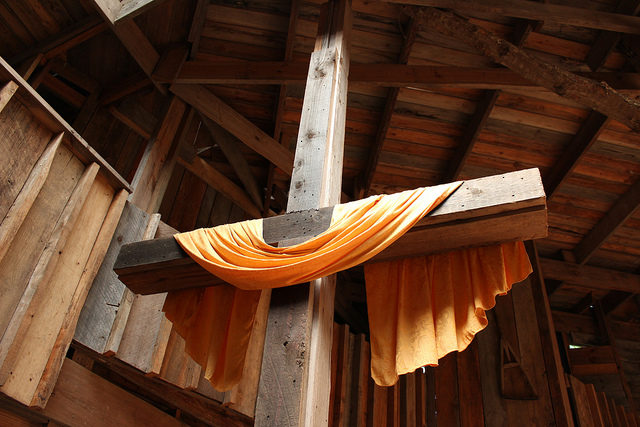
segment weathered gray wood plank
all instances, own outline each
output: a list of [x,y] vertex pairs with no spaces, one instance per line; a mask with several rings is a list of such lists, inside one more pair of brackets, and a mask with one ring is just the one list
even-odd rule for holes
[[90,290],[80,316],[75,333],[74,339],[85,346],[99,353],[103,353],[126,288],[113,271],[113,267],[121,247],[125,244],[136,241],[141,239],[151,216],[127,201],[119,223],[101,267]]

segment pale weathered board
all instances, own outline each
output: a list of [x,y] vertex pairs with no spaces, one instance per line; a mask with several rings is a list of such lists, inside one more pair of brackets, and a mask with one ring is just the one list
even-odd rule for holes
[[83,274],[92,249],[112,200],[115,191],[104,178],[94,182],[85,201],[82,205],[82,209],[65,243],[55,255],[58,259],[49,281],[39,286],[28,308],[22,325],[16,338],[19,342],[13,364],[10,368],[9,376],[0,390],[15,399],[27,405],[43,405],[47,399],[39,399],[36,393],[38,385],[53,351],[64,351],[64,348],[55,348],[57,338],[63,325],[78,285]]
[[113,270],[113,265],[122,245],[142,239],[143,234],[149,221],[150,215],[128,202],[123,212],[106,255],[92,286],[80,316],[74,338],[78,342],[99,353],[103,353],[122,300],[126,286],[120,282]]

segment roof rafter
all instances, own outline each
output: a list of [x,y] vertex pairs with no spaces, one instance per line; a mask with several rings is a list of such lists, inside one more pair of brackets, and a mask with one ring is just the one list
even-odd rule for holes
[[432,8],[421,8],[414,11],[421,25],[457,39],[475,48],[488,57],[501,64],[506,66],[523,77],[549,89],[560,95],[596,110],[617,120],[626,125],[636,132],[640,132],[640,103],[629,98],[617,92],[606,85],[579,76],[536,58],[523,50],[470,22],[451,13]]
[[572,171],[580,160],[597,139],[608,123],[609,121],[608,117],[596,111],[592,111],[569,143],[560,157],[543,180],[545,187],[545,191],[549,199],[553,196],[558,188]]
[[[490,90],[485,92],[477,105],[474,113],[460,140],[460,142],[453,157],[450,161],[444,178],[444,182],[451,181],[458,179],[468,157],[471,153],[478,137],[485,125],[489,117],[500,94],[499,90]],[[540,24],[526,21],[522,21],[517,24],[512,37],[513,41],[516,46],[521,46],[535,26]]]
[[[633,214],[640,204],[640,179],[636,179],[636,182],[629,188],[625,194],[620,197],[609,211],[583,239],[573,250],[576,260],[580,264],[585,264],[594,253],[604,242],[611,235]],[[636,291],[640,288],[636,287]]]
[[[586,60],[588,66],[595,71],[603,65],[621,38],[620,32],[603,31],[598,36],[588,54]],[[616,8],[616,12],[627,15],[635,15],[640,7],[640,1],[636,0],[620,0]]]
[[26,49],[8,60],[14,67],[26,60],[39,54],[43,54],[42,59],[50,59],[93,37],[107,29],[106,24],[97,16],[91,16],[86,18],[62,32],[48,39],[29,49]]
[[[395,87],[389,89],[374,141],[369,153],[365,167],[360,178],[362,192],[365,196],[369,193],[382,147],[386,138],[390,124],[392,116],[394,112],[399,93],[399,88]],[[405,37],[401,52],[398,59],[398,64],[407,64],[411,50],[415,41],[417,33],[416,23],[414,19],[409,20],[407,33]]]
[[291,175],[293,168],[293,154],[279,143],[204,87],[197,85],[183,85],[175,84],[171,86],[171,91],[191,105],[203,115],[217,123],[245,144],[283,170],[286,174]]
[[162,0],[90,0],[94,5],[107,20],[112,25],[118,25],[124,22],[129,21],[134,17],[154,6],[160,4]]
[[454,10],[459,13],[484,14],[499,14],[512,17],[533,20],[538,20],[563,25],[567,25],[634,34],[640,34],[640,17],[631,16],[618,13],[603,12],[598,10],[520,0],[391,0],[385,0],[390,3],[409,4],[419,6],[429,6]]

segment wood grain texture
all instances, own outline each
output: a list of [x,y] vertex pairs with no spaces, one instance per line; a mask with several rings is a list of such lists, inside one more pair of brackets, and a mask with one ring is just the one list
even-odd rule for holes
[[[349,82],[387,87],[411,87],[454,88],[509,89],[526,88],[547,91],[547,89],[509,69],[503,68],[485,68],[454,66],[436,66],[430,65],[382,63],[371,64],[354,63],[350,65]],[[298,62],[253,61],[226,60],[224,62],[204,60],[186,61],[176,79],[176,84],[248,84],[255,85],[278,84],[301,84],[305,82],[309,64]],[[605,71],[599,72],[576,71],[576,74],[582,77],[605,82],[614,89],[639,89],[640,81],[636,73],[614,72]]]
[[8,81],[0,90],[0,113],[9,102],[15,93],[18,89],[18,84],[13,81]]
[[582,265],[569,262],[555,260],[547,258],[540,258],[540,264],[545,278],[561,281],[589,289],[597,290],[602,289],[620,291],[633,293],[640,289],[640,275],[616,270],[587,265]]
[[596,29],[607,30],[624,33],[640,34],[640,18],[622,14],[603,12],[591,9],[543,3],[539,4],[518,0],[503,1],[499,0],[483,0],[479,1],[461,0],[390,0],[388,2],[428,6],[451,9],[463,13],[496,13],[518,18],[541,21],[553,22],[558,24],[580,26]]
[[25,106],[42,125],[54,133],[64,132],[66,136],[64,140],[65,145],[82,161],[86,164],[91,162],[95,162],[99,164],[104,173],[109,179],[114,188],[130,189],[128,184],[103,157],[98,154],[96,150],[91,147],[41,96],[8,65],[4,59],[0,58],[0,79],[3,81],[11,80],[15,82],[19,85],[19,89],[14,96]]
[[[32,299],[18,332],[20,344],[11,348],[2,369],[10,368],[9,375],[2,387],[3,392],[30,406],[41,407],[45,405],[53,384],[46,384],[49,377],[54,377],[60,366],[54,362],[50,364],[51,357],[58,360],[63,357],[70,342],[72,330],[65,330],[65,324],[69,316],[76,317],[79,304],[72,310],[76,293],[83,291],[77,287],[89,285],[81,281],[93,248],[114,196],[114,190],[103,176],[90,180],[88,193],[80,204],[81,209],[63,245],[56,248],[53,270],[46,282],[40,285]],[[89,166],[85,175],[91,172]],[[14,356],[13,364],[8,364]],[[45,375],[47,369],[52,370]],[[44,387],[39,389],[40,383]],[[44,375],[45,381],[41,383]]]
[[[547,234],[545,202],[539,173],[533,169],[468,181],[395,243],[373,258],[371,262],[438,252],[464,247],[492,244],[512,240],[543,237]],[[139,293],[151,293],[169,289],[212,285],[220,282],[190,259],[171,237],[150,242],[140,242],[124,246],[114,268],[123,282]],[[279,217],[266,218],[263,225],[265,241],[272,244],[283,238],[307,238],[318,234],[329,226],[331,207],[288,214]]]
[[[97,164],[93,163],[83,172],[59,216],[45,246],[38,259],[37,263],[32,271],[20,298],[12,313],[11,318],[0,341],[0,384],[4,385],[15,370],[14,366],[18,361],[23,342],[21,336],[29,330],[34,317],[27,314],[31,311],[32,298],[37,295],[39,287],[43,284],[50,288],[49,282],[53,277],[68,239],[74,229],[75,224],[82,211],[83,206],[89,194],[99,168]],[[27,393],[17,399],[26,404],[32,399]]]
[[52,397],[44,411],[46,415],[66,425],[91,425],[96,426],[153,424],[155,426],[163,426],[170,427],[185,426],[181,422],[141,399],[129,393],[70,360],[66,358]]
[[564,374],[560,358],[558,346],[555,336],[555,328],[539,262],[536,246],[533,242],[526,242],[527,249],[533,268],[533,272],[530,278],[532,285],[533,298],[543,354],[548,377],[548,382],[555,422],[559,426],[574,426],[567,390],[564,379]]
[[239,146],[241,143],[231,136],[218,125],[206,117],[203,117],[203,122],[209,130],[215,143],[217,143],[234,170],[254,204],[258,207],[262,207],[263,200],[256,177],[254,176],[246,159]]
[[[159,54],[155,49],[147,37],[133,20],[123,22],[111,29],[113,31],[136,62],[147,76],[152,78],[152,74],[160,58]],[[162,94],[166,93],[166,88],[160,86],[156,82],[156,87]]]
[[44,407],[48,401],[56,382],[62,365],[72,340],[82,308],[97,273],[107,252],[111,240],[117,226],[128,196],[127,190],[120,190],[112,200],[83,271],[55,342],[37,389],[36,394],[32,402],[33,406]]
[[134,189],[130,200],[139,207],[149,213],[157,212],[160,205],[174,166],[178,142],[176,135],[187,106],[178,97],[173,97],[157,132],[155,139],[148,142],[132,183]]
[[171,91],[191,105],[202,114],[217,123],[256,152],[269,160],[287,174],[291,173],[293,166],[293,156],[288,150],[241,115],[204,87],[196,85],[175,84],[171,86]]
[[131,203],[127,203],[122,214],[106,254],[87,297],[78,321],[74,339],[85,346],[99,353],[103,353],[108,348],[107,343],[116,317],[123,315],[123,295],[126,288],[118,279],[112,269],[121,246],[129,242],[141,240],[149,219],[149,215]]
[[[124,387],[135,387],[144,397],[158,402],[168,407],[177,409],[191,415],[201,422],[208,424],[236,427],[253,425],[251,418],[225,407],[220,403],[193,391],[183,390],[158,378],[141,374],[139,370],[114,357],[108,357],[94,353],[86,352],[91,357],[105,369],[108,369],[111,382]],[[73,345],[76,351],[87,351],[80,346]]]
[[43,186],[47,178],[56,153],[57,149],[61,142],[63,134],[59,134],[51,141],[36,163],[15,200],[0,223],[0,262],[8,250],[12,242],[30,209]]
[[607,213],[576,246],[573,250],[576,260],[580,264],[585,264],[604,243],[611,236],[631,217],[640,205],[640,179],[637,179],[615,203]]
[[635,131],[640,131],[640,107],[637,102],[619,93],[607,86],[578,76],[553,65],[540,60],[530,55],[521,49],[468,21],[450,13],[434,9],[422,9],[415,13],[426,27],[456,38],[473,47],[500,64],[504,65],[522,76],[551,90],[562,96],[594,109],[625,124]]
[[190,160],[180,156],[177,161],[189,171],[199,177],[208,185],[225,196],[249,215],[254,218],[261,218],[262,214],[260,210],[252,199],[248,196],[246,192],[223,174],[214,168],[210,163],[198,156],[193,156]]

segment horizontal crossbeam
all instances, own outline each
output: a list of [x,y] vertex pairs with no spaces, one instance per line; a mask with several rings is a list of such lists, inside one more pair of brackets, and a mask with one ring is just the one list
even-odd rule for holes
[[[537,84],[506,68],[473,68],[446,66],[412,65],[384,63],[372,64],[351,63],[350,67],[349,82],[354,83],[364,83],[373,85],[393,87],[416,86],[433,86],[466,87],[489,89],[497,89],[513,87],[537,87]],[[187,61],[182,67],[176,79],[175,84],[305,84],[307,75],[308,62],[216,61]],[[636,73],[610,72],[577,72],[574,74],[600,82],[605,82],[614,89],[623,90],[640,90],[640,76]]]
[[[515,240],[526,240],[547,237],[546,201],[539,172],[536,168],[520,171],[467,181],[437,208],[419,222],[400,239],[368,262],[376,262],[448,251],[460,248],[486,245]],[[114,268],[123,283],[136,293],[149,294],[187,288],[216,285],[223,282],[191,260],[172,237],[134,243],[122,247]],[[310,238],[319,234],[328,228],[333,207],[304,211],[263,219],[263,239],[268,243],[302,237]]]

